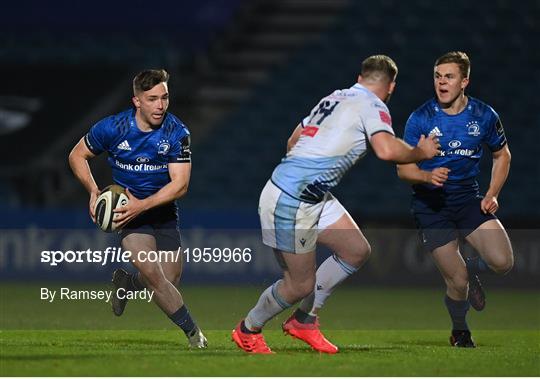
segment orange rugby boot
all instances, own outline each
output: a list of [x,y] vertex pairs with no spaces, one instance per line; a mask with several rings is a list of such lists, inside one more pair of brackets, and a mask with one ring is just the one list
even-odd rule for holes
[[244,333],[241,328],[242,320],[238,324],[232,332],[232,339],[237,345],[241,349],[248,353],[253,354],[271,354],[273,353],[266,343],[264,337],[261,333]]
[[301,323],[296,320],[292,314],[282,325],[284,333],[301,340],[307,343],[315,350],[323,353],[334,354],[339,351],[338,347],[333,344],[325,338],[319,328],[318,317],[314,323]]

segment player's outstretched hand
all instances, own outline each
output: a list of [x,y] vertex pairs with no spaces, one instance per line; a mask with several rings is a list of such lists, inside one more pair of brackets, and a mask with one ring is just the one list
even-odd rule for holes
[[422,151],[424,155],[424,159],[430,159],[439,154],[440,150],[440,145],[438,139],[435,135],[428,136],[427,138],[423,135],[421,135],[420,139],[417,145],[418,148]]
[[499,208],[498,201],[496,197],[495,196],[491,196],[485,195],[487,196],[483,198],[481,202],[481,209],[486,215],[487,213],[494,214]]
[[448,174],[451,170],[445,167],[440,167],[431,171],[430,176],[430,183],[438,187],[442,187],[444,183],[448,178]]
[[145,204],[144,200],[141,200],[132,195],[130,191],[126,187],[126,194],[128,198],[128,203],[124,206],[116,208],[112,211],[115,213],[114,220],[117,224],[117,228],[121,229],[130,221],[137,216],[142,213],[145,209]]
[[90,196],[89,205],[89,213],[91,218],[94,223],[96,222],[95,215],[95,207],[96,201],[100,193],[100,192],[97,188],[95,191],[91,192]]

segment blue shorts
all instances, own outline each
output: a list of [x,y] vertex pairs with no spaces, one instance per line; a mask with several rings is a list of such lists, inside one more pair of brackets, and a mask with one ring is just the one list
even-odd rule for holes
[[178,227],[178,214],[176,204],[172,203],[148,210],[129,222],[119,233],[122,240],[129,234],[136,233],[148,234],[154,236],[156,240],[156,248],[159,250],[172,250],[176,251],[181,245],[180,235]]
[[454,205],[447,205],[440,201],[427,201],[424,199],[414,198],[412,202],[412,209],[417,227],[421,234],[421,240],[423,245],[427,251],[432,251],[437,248],[445,245],[451,241],[455,240],[460,236],[465,237],[471,233],[486,221],[497,219],[495,215],[482,213],[480,206],[482,197],[475,197],[465,203]]

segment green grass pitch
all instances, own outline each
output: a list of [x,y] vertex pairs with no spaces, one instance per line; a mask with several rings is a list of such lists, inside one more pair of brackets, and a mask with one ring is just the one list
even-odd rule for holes
[[[255,302],[261,289],[256,287],[184,287],[183,293],[190,310],[207,335],[210,347],[205,351],[187,350],[185,338],[155,306],[141,301],[129,303],[125,314],[119,318],[112,315],[109,305],[101,301],[56,301],[50,304],[39,300],[39,284],[1,284],[0,289],[0,375],[5,376],[359,376],[540,376],[540,297],[537,291],[488,289],[488,304],[483,312],[470,311],[469,323],[478,347],[474,349],[458,349],[448,346],[449,322],[443,303],[443,289],[414,289],[343,287],[334,294],[321,314],[322,329],[328,337],[340,347],[340,353],[332,356],[318,354],[302,343],[282,334],[279,329],[280,322],[289,315],[285,312],[264,329],[267,341],[276,354],[269,356],[254,356],[243,353],[230,340],[230,330]],[[78,285],[70,288],[96,289],[101,286],[94,284]],[[50,284],[46,287],[57,288],[67,284]]]

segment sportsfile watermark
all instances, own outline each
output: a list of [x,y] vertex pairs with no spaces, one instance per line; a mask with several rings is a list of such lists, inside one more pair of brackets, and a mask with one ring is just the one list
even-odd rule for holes
[[[50,229],[28,228],[0,230],[0,264],[2,311],[2,330],[49,329],[97,330],[132,329],[162,330],[170,327],[170,320],[153,304],[160,295],[151,287],[135,290],[110,284],[115,272],[120,269],[133,276],[138,270],[135,259],[154,261],[183,261],[179,281],[175,283],[199,324],[205,329],[225,330],[231,328],[253,308],[262,292],[283,276],[283,270],[272,248],[262,242],[264,230],[214,230],[202,228],[183,230],[179,243],[157,237],[155,246],[134,245],[131,252],[120,245],[118,235],[94,229]],[[409,329],[438,329],[444,320],[434,318],[419,324],[414,305],[420,302],[425,308],[432,304],[435,312],[444,311],[445,285],[431,255],[425,251],[424,238],[416,229],[364,227],[362,231],[371,246],[371,254],[363,266],[334,291],[324,309],[342,315],[341,309],[346,309],[346,317],[340,317],[334,328],[352,331],[364,328],[386,330],[391,321],[391,327]],[[539,323],[530,313],[520,311],[535,302],[540,285],[540,229],[507,229],[513,250],[514,265],[507,275],[482,275],[480,279],[489,296],[486,311],[504,306],[512,317],[494,325],[500,329],[524,326],[534,328]],[[305,248],[313,241],[297,230],[293,233],[276,233],[276,243]],[[316,241],[316,267],[321,267],[336,252],[325,247],[321,241]],[[112,299],[128,300],[125,317],[119,320],[111,313]],[[506,303],[491,301],[489,295],[503,289],[508,294]],[[470,245],[460,240],[460,252],[465,256],[479,255]],[[398,324],[386,316],[396,309],[406,309]],[[226,310],[227,318],[213,312],[201,312],[207,307]],[[162,263],[163,272],[170,272],[181,263]],[[340,231],[339,240],[349,240],[349,232],[353,237],[357,231]],[[20,317],[27,312],[36,313],[40,317]],[[279,328],[280,323],[270,323],[267,328]],[[481,231],[491,238],[491,231]]]
[[196,263],[248,263],[252,261],[252,248],[219,248],[215,247],[191,248],[172,250],[154,250],[133,252],[128,250],[124,250],[120,247],[108,247],[104,250],[68,250],[64,251],[58,250],[42,250],[40,256],[40,261],[51,266],[57,266],[64,263],[94,263],[103,266],[114,263],[130,263],[139,262],[143,263],[147,262],[154,263],[172,263],[182,261]]
[[[118,235],[94,229],[50,229],[29,228],[25,229],[3,229],[0,234],[0,274],[3,279],[21,281],[32,280],[110,282],[112,272],[119,267],[129,272],[136,271],[136,261],[174,265],[183,262],[181,282],[192,284],[202,282],[257,285],[272,282],[282,275],[282,270],[271,246],[274,242],[284,251],[289,251],[293,248],[303,252],[309,249],[316,250],[317,265],[321,264],[332,252],[321,241],[311,239],[314,235],[297,230],[272,233],[259,229],[247,230],[191,229],[182,231],[181,239],[178,243],[157,236],[155,245],[134,245],[128,252],[128,246],[121,246]],[[416,284],[440,284],[440,274],[425,246],[424,237],[416,229],[369,228],[365,227],[362,232],[371,245],[371,255],[353,279],[364,283],[391,284],[401,282]],[[513,282],[524,286],[540,281],[540,233],[533,229],[507,229],[513,247],[514,263],[511,273]],[[460,252],[465,256],[479,255],[470,245],[460,242]],[[338,240],[349,240],[349,234],[357,236],[357,231],[340,231]],[[487,238],[492,239],[491,230],[486,230]]]

